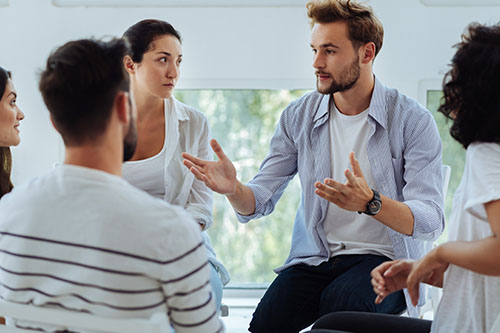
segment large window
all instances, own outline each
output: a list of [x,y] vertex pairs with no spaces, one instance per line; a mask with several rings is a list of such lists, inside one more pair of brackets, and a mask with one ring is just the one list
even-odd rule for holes
[[[268,152],[270,140],[282,110],[293,100],[303,95],[307,91],[299,90],[177,90],[176,98],[200,110],[207,116],[212,132],[212,137],[218,140],[225,152],[235,165],[238,173],[238,178],[243,182],[249,181],[257,172],[260,164]],[[294,219],[300,200],[300,182],[295,178],[290,184],[271,215],[245,224],[239,223],[232,208],[224,196],[214,194],[214,225],[208,231],[218,257],[228,269],[232,277],[231,285],[236,286],[243,284],[269,284],[275,277],[273,269],[283,264],[289,252]],[[442,114],[437,112],[442,94],[441,90],[426,90],[426,103],[436,120],[443,143],[443,163],[451,166],[452,170],[446,203],[446,217],[450,216],[453,195],[459,183],[464,165],[465,151],[449,134],[449,123]],[[446,241],[446,233],[438,241]]]
[[[260,164],[268,153],[270,140],[282,111],[291,101],[303,95],[306,91],[296,90],[177,90],[176,98],[202,111],[208,119],[212,132],[212,137],[218,140],[227,155],[235,165],[241,182],[248,182],[257,172]],[[300,185],[297,176],[290,184],[270,216],[242,224],[237,221],[234,211],[224,196],[214,193],[214,226],[207,231],[219,258],[224,264],[232,276],[231,285],[248,284],[269,284],[275,277],[273,269],[283,264],[289,252],[294,219],[300,200]]]

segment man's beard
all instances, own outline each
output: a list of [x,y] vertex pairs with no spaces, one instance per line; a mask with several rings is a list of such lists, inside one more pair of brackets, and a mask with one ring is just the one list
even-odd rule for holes
[[137,143],[137,135],[136,122],[134,117],[133,116],[132,111],[130,111],[130,119],[128,131],[123,141],[123,161],[125,162],[131,159],[135,152],[136,147]]
[[339,75],[339,81],[337,82],[333,76],[329,73],[318,71],[317,75],[322,73],[330,75],[332,82],[328,87],[322,89],[319,85],[319,78],[317,78],[317,89],[319,93],[326,94],[333,94],[337,92],[341,92],[346,91],[352,88],[356,83],[360,76],[359,55],[354,60],[349,67],[342,71]]

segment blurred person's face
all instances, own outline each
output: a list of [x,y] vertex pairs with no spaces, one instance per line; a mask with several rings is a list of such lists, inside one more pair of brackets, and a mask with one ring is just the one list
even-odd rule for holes
[[354,86],[359,78],[361,69],[359,55],[349,38],[347,26],[345,22],[334,22],[332,23],[318,23],[314,25],[311,34],[311,46],[314,55],[313,62],[313,66],[316,70],[317,84],[317,90],[323,94],[331,94],[348,90]]
[[135,86],[136,94],[145,94],[160,98],[169,98],[175,87],[180,75],[180,66],[182,59],[182,50],[180,41],[175,36],[169,35],[164,35],[153,40],[148,51],[144,53],[142,61],[136,65],[135,72],[135,80],[137,84]]
[[16,104],[17,94],[12,81],[9,79],[2,97],[0,101],[0,146],[5,147],[16,146],[20,143],[19,130],[20,121],[24,119],[24,115]]

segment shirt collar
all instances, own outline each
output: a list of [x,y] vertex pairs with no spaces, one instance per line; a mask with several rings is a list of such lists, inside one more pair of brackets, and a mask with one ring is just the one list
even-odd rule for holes
[[386,99],[386,88],[375,76],[375,84],[370,103],[369,108],[368,114],[385,129],[387,128],[387,122]]
[[[374,88],[370,102],[369,107],[368,115],[372,117],[376,121],[385,129],[387,125],[386,98],[385,97],[386,90],[385,86],[375,77],[375,81]],[[332,94],[327,95],[323,95],[319,106],[314,118],[314,122],[316,122],[323,117],[328,115],[329,111],[329,105]]]
[[168,111],[170,107],[173,112],[174,110],[178,121],[182,121],[189,120],[189,116],[186,111],[184,107],[182,107],[182,103],[177,100],[176,100],[174,96],[170,96],[169,98],[165,99],[165,111]]

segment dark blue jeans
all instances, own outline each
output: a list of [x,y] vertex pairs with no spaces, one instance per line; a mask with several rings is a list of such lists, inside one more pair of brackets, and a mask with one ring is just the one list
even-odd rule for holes
[[376,295],[372,289],[370,272],[373,268],[390,259],[384,256],[370,255],[343,255],[334,257],[318,266],[296,265],[281,272],[271,284],[255,310],[249,329],[250,332],[259,333],[267,332],[294,333],[306,328],[323,315],[328,313],[342,311],[357,311],[394,314],[402,312],[406,307],[404,296],[401,291],[388,296],[381,304],[376,305],[374,302]]

